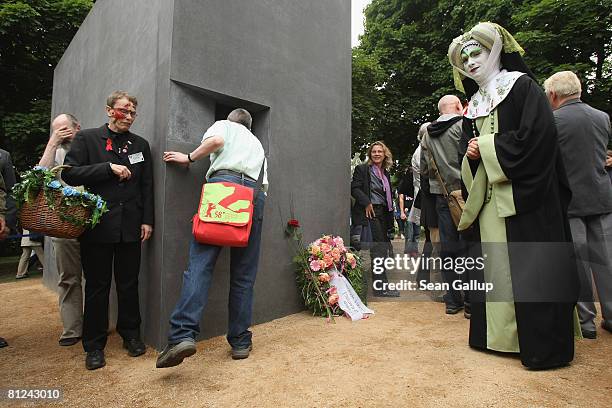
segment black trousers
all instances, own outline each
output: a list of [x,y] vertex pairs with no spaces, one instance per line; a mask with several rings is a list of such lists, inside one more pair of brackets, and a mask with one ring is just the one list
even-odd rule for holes
[[[389,251],[391,245],[388,234],[390,227],[387,221],[386,206],[380,205],[374,205],[375,218],[370,220],[370,224],[372,235],[372,240],[370,253],[373,264],[375,258],[385,258],[393,255]],[[383,282],[388,282],[386,271],[383,265],[383,272],[379,274],[374,274],[374,265],[372,265],[372,283],[376,280],[380,280]]]
[[424,280],[428,284],[430,281],[430,272],[429,265],[424,261],[432,255],[433,251],[433,245],[431,241],[429,228],[425,227],[424,229],[425,233],[425,240],[423,248],[422,257],[422,262],[419,263],[418,269],[416,275],[416,281],[417,283]]
[[138,284],[138,276],[140,267],[141,249],[141,242],[101,243],[90,243],[82,242],[80,247],[84,275],[86,280],[85,291],[83,329],[83,346],[85,351],[103,350],[106,344],[109,321],[109,298],[112,276],[114,272],[118,303],[117,331],[124,339],[128,339],[140,337],[140,329],[141,319],[139,307]]
[[[451,216],[447,200],[443,195],[437,194],[432,194],[435,198],[438,217],[438,222],[440,238],[440,257],[444,260],[451,258],[455,260],[466,255],[465,243],[460,238],[459,234]],[[446,305],[456,307],[469,305],[469,292],[466,290],[463,297],[460,290],[454,289],[452,285],[454,281],[469,282],[469,273],[467,269],[459,273],[457,268],[443,268],[441,272],[443,280],[451,286],[444,297]],[[446,260],[444,264],[446,267]]]

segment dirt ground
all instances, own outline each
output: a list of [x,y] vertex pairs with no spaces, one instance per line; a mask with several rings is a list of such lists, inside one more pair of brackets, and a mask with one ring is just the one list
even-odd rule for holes
[[113,332],[106,350],[107,367],[94,371],[85,370],[82,346],[58,347],[57,340],[61,328],[55,294],[44,288],[39,278],[0,284],[0,333],[11,345],[0,350],[0,388],[61,388],[64,399],[58,403],[27,403],[19,405],[7,400],[0,400],[0,406],[139,407],[224,407],[239,406],[284,407],[555,407],[612,407],[612,334],[599,330],[598,340],[577,340],[575,361],[569,368],[538,372],[524,369],[517,357],[474,351],[467,346],[468,321],[461,315],[446,316],[441,303],[427,302],[371,302],[376,315],[370,319],[352,323],[345,318],[337,319],[337,324],[327,324],[325,320],[300,313],[254,327],[254,350],[248,360],[232,361],[224,337],[219,337],[199,343],[197,354],[178,367],[160,370],[155,368],[156,351],[150,348],[144,356],[131,359],[122,348],[119,336]]

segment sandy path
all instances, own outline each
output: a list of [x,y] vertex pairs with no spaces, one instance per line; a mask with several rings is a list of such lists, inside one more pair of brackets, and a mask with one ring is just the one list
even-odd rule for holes
[[[466,346],[468,323],[461,315],[445,316],[440,302],[374,302],[369,305],[378,313],[371,319],[354,323],[342,318],[334,325],[304,313],[294,315],[254,327],[254,350],[249,360],[231,361],[225,338],[219,337],[198,343],[198,353],[178,367],[164,370],[154,369],[156,352],[151,349],[141,358],[130,358],[121,347],[120,339],[116,333],[111,336],[106,351],[107,367],[91,372],[84,369],[84,355],[80,344],[66,349],[56,345],[60,327],[56,296],[44,288],[39,278],[0,285],[0,334],[8,339],[11,347],[0,349],[0,387],[60,387],[63,392],[63,401],[50,406],[91,407],[166,407],[285,406],[416,407],[608,407],[612,405],[612,335],[600,329],[598,339],[577,341],[575,362],[569,368],[540,372],[526,371],[517,358],[474,351]],[[29,403],[21,405],[44,406],[50,405]],[[7,401],[0,401],[0,405],[11,406]]]

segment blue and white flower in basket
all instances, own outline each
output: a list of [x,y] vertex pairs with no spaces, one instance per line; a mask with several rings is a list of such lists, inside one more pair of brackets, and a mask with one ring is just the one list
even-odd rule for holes
[[60,182],[57,180],[53,180],[46,185],[49,187],[55,189],[60,189],[62,187]]
[[[103,214],[108,211],[106,203],[102,198],[95,194],[68,186],[64,186],[60,181],[56,179],[60,166],[55,167],[51,170],[41,166],[36,167],[23,173],[20,182],[14,185],[11,193],[16,202],[20,218],[24,226],[28,223],[39,229],[47,228],[48,235],[60,234],[56,236],[80,234],[85,227],[93,228],[99,223]],[[47,216],[51,216],[59,219],[62,222],[48,227],[37,222]],[[61,191],[61,197],[58,196]]]
[[62,189],[62,194],[69,197],[72,196],[78,196],[82,194],[77,190],[72,187],[68,186],[67,186]]

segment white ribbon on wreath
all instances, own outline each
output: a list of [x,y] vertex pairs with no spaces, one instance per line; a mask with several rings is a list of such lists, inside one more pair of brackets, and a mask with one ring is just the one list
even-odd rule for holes
[[338,304],[341,309],[350,317],[352,321],[363,319],[368,317],[369,314],[374,314],[374,311],[365,306],[355,291],[346,277],[334,270],[331,273],[330,285],[336,288],[339,297]]

